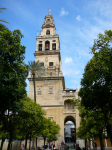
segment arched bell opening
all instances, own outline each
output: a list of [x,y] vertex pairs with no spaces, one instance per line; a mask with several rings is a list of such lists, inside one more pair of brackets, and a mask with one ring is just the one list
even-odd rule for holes
[[50,35],[50,30],[47,30],[46,33],[46,35]]
[[64,129],[65,143],[76,143],[76,122],[74,117],[72,116],[67,116],[64,121],[64,124],[65,128]]
[[50,43],[51,42],[47,41],[45,43],[45,50],[50,50]]

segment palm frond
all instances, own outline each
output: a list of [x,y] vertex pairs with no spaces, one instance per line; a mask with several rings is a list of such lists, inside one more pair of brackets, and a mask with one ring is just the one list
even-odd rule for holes
[[0,13],[2,13],[1,9],[2,10],[6,10],[6,8],[0,8]]
[[0,22],[3,22],[8,24],[10,23],[2,19],[0,19]]
[[39,71],[44,71],[45,70],[44,65],[44,63],[42,62],[36,61],[38,62],[32,61],[30,61],[29,64],[29,72],[30,70],[32,74],[34,74]]

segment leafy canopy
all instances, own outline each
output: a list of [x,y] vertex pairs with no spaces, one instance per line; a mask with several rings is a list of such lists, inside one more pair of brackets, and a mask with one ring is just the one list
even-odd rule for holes
[[22,46],[21,43],[21,38],[23,38],[23,36],[20,31],[19,29],[15,30],[12,32],[6,28],[1,24],[0,25],[0,91],[1,95],[0,102],[0,116],[3,120],[3,115],[4,113],[7,109],[11,111],[16,112],[17,110],[16,103],[22,99],[24,94],[26,94],[26,89],[25,91],[26,84],[25,80],[28,75],[28,64],[27,66],[24,62],[25,56],[25,46]]

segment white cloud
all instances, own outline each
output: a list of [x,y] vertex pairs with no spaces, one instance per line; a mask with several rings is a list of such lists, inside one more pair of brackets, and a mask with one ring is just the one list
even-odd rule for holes
[[73,62],[72,58],[70,57],[71,58],[66,57],[65,59],[65,63],[69,63]]
[[69,14],[69,12],[65,11],[63,7],[60,12],[60,16],[64,16]]
[[81,21],[81,18],[79,14],[76,18],[76,20]]

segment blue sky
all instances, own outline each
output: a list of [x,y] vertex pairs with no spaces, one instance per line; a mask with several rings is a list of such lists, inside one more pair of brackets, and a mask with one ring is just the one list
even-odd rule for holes
[[[3,13],[0,13],[0,18],[6,20],[11,24],[6,25],[9,29],[13,31],[15,29],[20,29],[24,37],[21,44],[26,46],[25,63],[35,60],[33,52],[34,53],[36,49],[36,39],[37,31],[41,32],[41,28],[44,21],[44,17],[48,14],[48,9],[51,9],[51,15],[53,15],[56,28],[58,31],[60,39],[61,52],[62,66],[63,73],[65,77],[65,82],[66,88],[80,88],[80,83],[85,66],[87,62],[91,59],[92,55],[90,52],[90,47],[92,47],[94,41],[99,33],[104,33],[105,29],[106,30],[112,29],[112,0],[55,0],[0,0],[0,8],[4,7],[8,9],[3,11]],[[26,82],[28,83],[28,79]],[[28,86],[27,89],[28,92]]]

